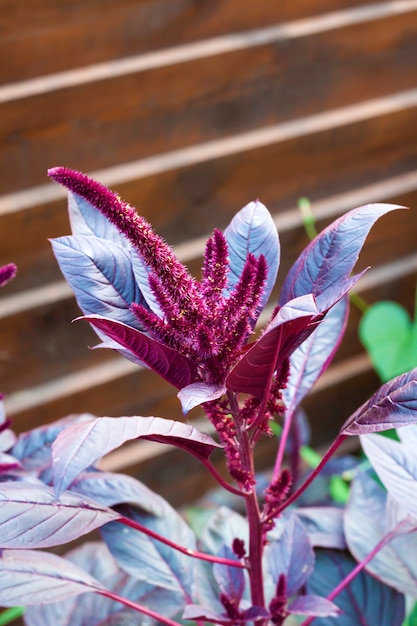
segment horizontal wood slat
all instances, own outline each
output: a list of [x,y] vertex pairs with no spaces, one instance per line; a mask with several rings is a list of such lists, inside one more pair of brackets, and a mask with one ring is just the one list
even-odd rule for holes
[[[160,415],[184,420],[174,390],[156,376],[105,350],[89,350],[97,341],[87,323],[69,324],[79,312],[71,293],[63,281],[46,238],[69,233],[64,191],[46,180],[46,168],[60,163],[87,171],[117,191],[153,223],[157,231],[171,243],[193,273],[198,275],[205,238],[216,227],[224,228],[236,211],[257,196],[271,209],[281,237],[283,254],[278,283],[264,318],[270,313],[285,273],[308,241],[296,203],[301,195],[310,198],[319,230],[348,209],[370,202],[389,201],[415,208],[383,217],[371,233],[356,269],[372,266],[358,287],[367,302],[394,298],[412,313],[417,275],[417,86],[415,82],[417,51],[417,0],[385,2],[335,0],[259,1],[126,0],[36,1],[2,0],[0,56],[9,59],[0,72],[0,263],[15,261],[19,267],[19,276],[0,293],[0,378],[8,412],[18,432],[78,411],[103,415]],[[314,425],[315,444],[326,442],[349,415],[379,384],[356,335],[360,314],[353,308],[344,341],[333,363],[304,405]],[[213,485],[204,470],[183,454],[140,442],[106,458],[103,468],[133,472],[176,504],[192,500]],[[274,440],[265,440],[258,459],[259,469],[272,464],[276,446]],[[197,408],[187,417],[208,428]]]
[[[313,200],[348,191],[352,188],[378,182],[414,169],[417,163],[417,128],[414,122],[417,113],[417,90],[368,103],[306,118],[298,124],[289,123],[223,140],[199,145],[198,149],[188,148],[161,156],[134,162],[94,173],[98,180],[113,187],[153,223],[156,229],[173,244],[211,231],[214,226],[224,227],[238,208],[257,196],[275,213],[296,205],[299,195],[305,195]],[[0,224],[5,219],[10,228],[0,228],[0,254],[6,258],[11,252],[22,254],[44,246],[47,238],[69,232],[63,190],[57,185],[50,184],[27,192],[0,197]],[[18,210],[27,201],[31,210]],[[23,238],[21,233],[30,231],[30,238]],[[48,202],[48,192],[53,200]]]
[[[361,0],[298,0],[297,4],[287,0],[282,0],[278,3],[267,0],[223,0],[217,3],[210,0],[109,0],[89,0],[82,3],[77,0],[62,2],[55,0],[31,0],[30,6],[23,0],[2,0],[2,38],[0,42],[0,57],[9,59],[7,65],[2,68],[2,82],[13,82],[40,75],[63,71],[67,69],[197,41],[205,38],[226,35],[249,29],[263,28],[275,23],[301,19],[332,11],[359,8],[358,19],[369,19],[368,14],[377,15],[392,3],[368,1],[364,11]],[[396,0],[397,10],[407,9],[410,1]]]
[[[64,162],[72,167],[89,171],[161,153],[266,126],[273,125],[354,104],[361,93],[361,101],[389,95],[393,82],[399,92],[415,87],[415,77],[417,5],[415,12],[387,16],[383,19],[335,28],[293,39],[285,37],[271,43],[216,56],[210,59],[206,57],[117,76],[103,68],[98,82],[70,82],[68,87],[16,99],[11,97],[0,103],[0,130],[3,140],[0,150],[0,190],[4,193],[17,190],[11,186],[18,183],[20,189],[45,182],[47,167]],[[386,58],[385,49],[396,51]]]

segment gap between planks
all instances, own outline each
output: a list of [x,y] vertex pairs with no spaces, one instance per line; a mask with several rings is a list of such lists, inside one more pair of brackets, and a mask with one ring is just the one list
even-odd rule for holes
[[225,54],[239,50],[309,36],[314,34],[401,14],[405,14],[417,10],[417,0],[391,0],[391,1],[350,8],[292,21],[263,28],[224,35],[157,51],[109,61],[30,79],[17,83],[8,84],[0,88],[0,103],[25,98],[44,93],[149,70],[161,67]]
[[[153,176],[161,173],[191,166],[208,161],[214,160],[265,147],[278,143],[357,123],[417,107],[417,89],[408,90],[302,118],[245,132],[232,136],[206,142],[91,172],[90,176],[110,187]],[[66,191],[60,186],[51,182],[21,191],[0,196],[0,217],[57,201],[66,197]]]

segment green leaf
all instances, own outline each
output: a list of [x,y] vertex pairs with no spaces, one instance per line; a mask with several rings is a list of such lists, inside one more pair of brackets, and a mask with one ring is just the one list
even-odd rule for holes
[[410,614],[408,615],[406,620],[404,621],[403,626],[417,626],[417,602],[416,602],[413,607]]
[[331,477],[330,482],[329,490],[332,498],[336,503],[345,504],[348,500],[350,491],[349,487],[345,481],[341,476],[335,475]]
[[308,446],[304,445],[300,449],[300,455],[303,460],[309,467],[314,468],[319,464],[322,459],[321,455],[318,454],[315,450]]
[[363,316],[359,328],[359,335],[362,342],[368,352],[375,369],[383,383],[398,375],[408,371],[417,365],[417,324],[412,322],[406,310],[396,302],[382,301],[370,307]]
[[0,613],[0,626],[5,626],[16,620],[21,617],[24,613],[24,607],[12,607],[5,610]]

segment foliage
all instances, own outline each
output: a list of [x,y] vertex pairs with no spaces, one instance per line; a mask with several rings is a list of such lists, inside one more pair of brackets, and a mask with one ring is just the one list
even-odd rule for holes
[[380,378],[384,382],[417,366],[417,309],[414,316],[414,320],[410,319],[408,312],[400,304],[390,301],[380,301],[369,307],[363,315],[359,328],[360,338],[368,353],[375,369]]
[[[250,203],[237,214],[223,233],[216,229],[207,242],[201,280],[194,279],[148,223],[114,193],[80,173],[55,167],[49,175],[69,189],[69,213],[73,234],[51,242],[63,274],[73,290],[83,314],[80,319],[91,324],[100,339],[99,347],[111,349],[160,375],[175,388],[184,413],[200,405],[216,432],[215,439],[184,423],[155,416],[98,417],[83,413],[15,436],[4,414],[0,421],[0,549],[0,605],[7,607],[24,604],[27,626],[110,626],[194,623],[275,625],[294,623],[401,626],[405,617],[405,595],[417,597],[415,553],[417,463],[414,450],[417,439],[417,370],[412,370],[386,383],[344,423],[335,441],[312,472],[300,478],[300,457],[308,458],[308,431],[300,403],[332,360],[343,335],[349,310],[348,293],[362,275],[351,275],[373,222],[398,206],[372,204],[348,212],[315,237],[290,269],[266,329],[254,339],[254,327],[273,290],[280,259],[279,239],[270,214],[259,201]],[[177,447],[196,458],[246,510],[246,516],[221,505],[196,533],[169,504],[132,477],[100,471],[96,463],[104,455],[128,441],[142,438]],[[276,465],[264,491],[260,495],[252,455],[258,440],[279,431]],[[305,492],[314,479],[339,486],[346,468],[354,475],[350,499],[346,506],[328,500],[321,506]],[[359,435],[378,478],[351,458],[330,459],[342,442],[350,435]],[[83,543],[60,557],[46,549],[85,536],[98,528],[103,540]],[[220,475],[211,459],[213,451],[223,451],[229,478]],[[394,427],[402,427],[400,441],[391,441],[376,434]],[[2,284],[13,276],[14,265],[0,270]]]

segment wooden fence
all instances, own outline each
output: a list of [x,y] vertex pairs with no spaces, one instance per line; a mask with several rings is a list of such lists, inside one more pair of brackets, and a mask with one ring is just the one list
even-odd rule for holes
[[[354,0],[105,0],[0,0],[0,263],[14,261],[19,267],[19,276],[2,291],[0,306],[0,385],[6,396],[6,408],[18,432],[73,413],[89,411],[98,415],[157,415],[182,418],[174,391],[150,372],[141,370],[110,352],[87,350],[97,340],[87,324],[69,324],[80,313],[52,255],[47,238],[69,233],[64,192],[45,177],[48,166],[65,165],[86,171],[114,189],[148,218],[194,271],[198,271],[204,239],[216,227],[225,227],[234,213],[257,196],[271,209],[281,236],[283,251],[280,280],[307,242],[297,204],[300,195],[310,198],[319,229],[348,209],[373,201],[397,202],[415,208],[384,217],[370,235],[357,269],[373,267],[360,284],[360,294],[370,302],[389,297],[413,309],[417,266],[417,0],[377,2]],[[345,340],[333,364],[305,404],[316,433],[315,443],[327,441],[353,409],[377,387],[377,379],[357,339],[358,312],[353,309]],[[133,472],[176,504],[197,496],[212,484],[194,460],[151,443],[132,445],[106,459],[105,467]],[[265,442],[259,466],[271,464],[275,448],[273,440]]]

